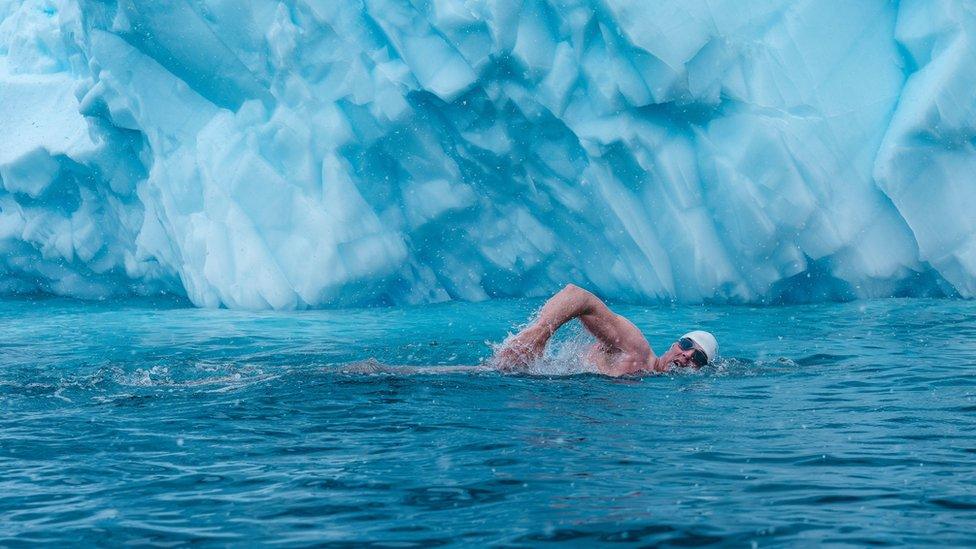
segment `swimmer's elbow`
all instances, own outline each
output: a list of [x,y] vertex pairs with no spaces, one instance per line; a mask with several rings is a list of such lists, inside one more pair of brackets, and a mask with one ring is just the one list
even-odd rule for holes
[[582,303],[589,305],[593,303],[597,299],[596,296],[587,290],[574,284],[570,283],[563,288],[562,292],[576,301]]
[[588,293],[586,290],[574,284],[570,283],[564,286],[561,291],[569,294],[573,294]]

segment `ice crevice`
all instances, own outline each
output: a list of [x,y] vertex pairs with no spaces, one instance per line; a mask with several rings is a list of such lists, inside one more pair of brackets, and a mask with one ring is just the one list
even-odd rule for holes
[[40,292],[87,298],[167,293],[186,297],[197,306],[266,309],[414,303],[544,295],[574,281],[608,298],[640,302],[662,300],[768,303],[911,295],[976,297],[976,9],[965,0],[870,0],[833,5],[793,0],[595,1],[325,0],[0,0],[0,293]]

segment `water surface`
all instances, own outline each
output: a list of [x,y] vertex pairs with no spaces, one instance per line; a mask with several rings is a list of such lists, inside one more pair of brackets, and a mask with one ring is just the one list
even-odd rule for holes
[[[0,303],[0,545],[22,542],[172,545],[179,542],[384,545],[493,544],[533,546],[546,542],[700,545],[933,544],[976,545],[976,302],[900,300],[780,307],[619,307],[661,352],[676,335],[699,326],[718,335],[725,360],[699,373],[621,380],[580,373],[571,351],[584,343],[572,330],[536,375],[505,375],[468,369],[447,373],[433,366],[479,364],[503,336],[541,304],[537,299],[390,309],[261,313],[190,309],[162,302],[87,303],[45,300]],[[371,358],[394,367],[392,373],[358,374],[355,363]]]

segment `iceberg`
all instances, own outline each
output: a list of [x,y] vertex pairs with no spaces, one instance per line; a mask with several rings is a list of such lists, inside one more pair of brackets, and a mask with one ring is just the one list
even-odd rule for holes
[[976,296],[976,10],[969,0],[867,0],[830,4],[806,0],[242,0],[0,0],[0,293],[46,293],[92,299],[161,293],[184,296],[197,306],[260,309],[401,304],[544,295],[571,281],[612,299],[642,302],[665,300],[764,303],[902,296]]

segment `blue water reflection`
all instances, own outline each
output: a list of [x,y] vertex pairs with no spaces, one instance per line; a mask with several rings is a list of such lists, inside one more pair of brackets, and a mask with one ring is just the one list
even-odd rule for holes
[[[472,368],[446,373],[437,365],[476,365],[541,303],[527,300],[387,309],[261,313],[189,309],[173,303],[85,303],[47,300],[0,302],[0,543],[157,543],[207,541],[219,544],[361,542],[416,544],[487,543],[534,545],[546,541],[700,544],[843,543],[976,543],[976,302],[899,300],[766,308],[728,307],[619,307],[661,351],[676,335],[700,326],[718,335],[725,360],[701,373],[617,380],[591,375],[501,375]],[[371,358],[392,367],[371,375],[349,365]],[[570,330],[560,345],[570,350],[583,336]]]

